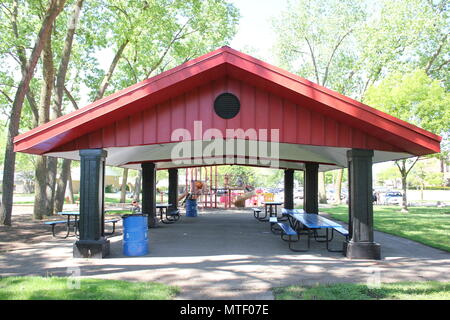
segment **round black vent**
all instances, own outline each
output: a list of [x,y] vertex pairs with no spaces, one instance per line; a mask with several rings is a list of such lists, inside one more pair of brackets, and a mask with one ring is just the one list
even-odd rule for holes
[[239,113],[240,109],[240,102],[238,98],[234,94],[228,93],[222,93],[215,99],[214,104],[214,109],[217,115],[222,118],[226,119],[230,119],[234,117]]

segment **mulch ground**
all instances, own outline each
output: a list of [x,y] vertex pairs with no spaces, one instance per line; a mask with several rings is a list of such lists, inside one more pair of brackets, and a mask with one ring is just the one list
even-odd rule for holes
[[35,220],[32,218],[32,214],[26,214],[14,215],[13,213],[12,226],[0,226],[0,252],[12,251],[29,247],[33,244],[52,239],[51,232],[51,227],[43,224],[43,221],[47,221],[54,218],[50,218],[46,220]]
[[[0,254],[3,252],[13,251],[23,249],[31,248],[33,244],[48,241],[54,241],[55,239],[52,235],[51,226],[47,225],[44,225],[44,222],[52,220],[62,220],[62,217],[57,215],[48,217],[42,220],[35,220],[32,215],[33,207],[31,206],[15,206],[13,209],[12,226],[8,226],[0,225]],[[63,227],[57,225],[57,230],[62,230]],[[116,215],[112,215],[107,217],[112,219]],[[63,219],[67,219],[64,216]]]

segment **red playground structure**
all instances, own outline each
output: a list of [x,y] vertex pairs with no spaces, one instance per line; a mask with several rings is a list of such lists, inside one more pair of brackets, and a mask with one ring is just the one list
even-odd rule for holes
[[256,189],[252,186],[242,183],[239,185],[231,185],[230,181],[234,180],[228,174],[220,175],[217,166],[208,166],[204,167],[186,168],[185,173],[185,184],[184,193],[181,194],[178,200],[183,200],[191,191],[193,183],[201,182],[203,186],[202,191],[197,197],[197,203],[200,208],[222,208],[245,207],[257,207],[268,197],[260,189]]

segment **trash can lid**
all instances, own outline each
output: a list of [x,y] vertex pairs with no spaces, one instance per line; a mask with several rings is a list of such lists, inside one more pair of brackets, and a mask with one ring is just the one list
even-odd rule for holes
[[135,213],[133,214],[125,214],[121,216],[122,218],[123,219],[134,216],[148,216],[148,214],[142,213]]

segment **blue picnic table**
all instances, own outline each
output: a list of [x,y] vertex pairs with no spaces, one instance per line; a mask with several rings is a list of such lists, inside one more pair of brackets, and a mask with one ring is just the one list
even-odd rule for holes
[[[43,223],[52,227],[52,233],[53,237],[56,237],[55,226],[61,224],[66,224],[66,235],[61,238],[66,238],[70,236],[71,229],[73,229],[74,235],[78,237],[78,231],[79,225],[78,227],[80,212],[78,211],[65,211],[61,212],[56,213],[62,216],[66,216],[68,220],[50,221]],[[113,223],[113,228],[112,232],[105,233],[105,235],[113,235],[115,232],[115,224],[120,220],[116,218],[111,218],[113,219],[104,220],[105,223]],[[71,217],[75,217],[72,221]]]
[[[343,250],[333,250],[329,248],[329,244],[332,240],[334,235],[334,231],[339,232],[347,238],[349,232],[338,223],[319,215],[320,214],[306,213],[300,209],[283,209],[282,214],[288,217],[289,224],[293,231],[297,232],[299,234],[306,234],[308,238],[308,251],[310,247],[310,240],[313,236],[317,242],[325,242],[327,250],[333,252]],[[317,231],[325,228],[325,235],[319,235]],[[287,229],[285,225],[283,229]],[[331,238],[330,235],[330,229],[331,231]],[[303,249],[298,251],[304,251]]]
[[[267,217],[268,214],[269,218],[275,216],[273,217],[277,217],[277,206],[284,204],[282,202],[274,201],[270,201],[266,202],[263,202],[265,209],[265,216]],[[264,219],[264,221],[269,221],[269,219]]]
[[160,204],[156,204],[156,208],[159,209],[160,219],[161,222],[165,224],[171,224],[177,222],[180,218],[180,210],[176,208],[174,209],[170,209],[172,206],[172,204],[166,203],[158,203]]
[[[66,226],[66,234],[63,238],[67,238],[70,234],[71,228],[73,228],[74,234],[77,235],[78,233],[78,222],[79,212],[77,211],[67,211],[63,212],[59,212],[56,214],[60,215],[67,216],[67,220],[61,220],[55,221],[55,220],[44,222],[44,224],[49,225],[52,227],[52,233],[53,237],[56,237],[55,229],[56,225],[63,224],[67,225]],[[74,216],[74,220],[72,222],[71,220],[71,216]]]

